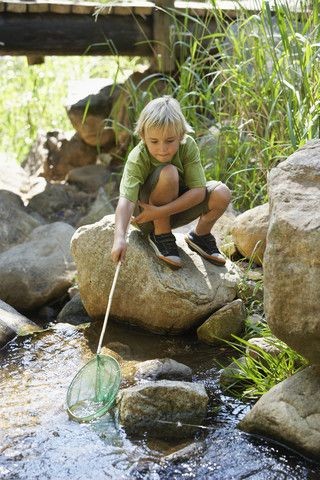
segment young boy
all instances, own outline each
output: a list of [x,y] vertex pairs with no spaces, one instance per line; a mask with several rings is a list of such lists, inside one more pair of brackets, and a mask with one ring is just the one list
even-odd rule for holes
[[182,264],[172,229],[184,225],[200,217],[195,229],[190,231],[185,238],[188,246],[209,261],[217,265],[225,265],[225,259],[218,249],[214,238],[210,232],[215,222],[225,211],[230,201],[231,195],[226,185],[216,181],[206,182],[204,171],[200,159],[199,150],[194,139],[188,133],[193,131],[183,115],[178,101],[169,96],[165,96],[153,100],[143,109],[138,120],[135,131],[141,138],[140,143],[130,152],[124,170],[120,186],[120,198],[116,209],[114,241],[111,254],[114,261],[124,260],[127,246],[126,241],[126,232],[137,202],[139,208],[138,213],[132,221],[140,230],[148,235],[148,239],[157,257],[174,268],[180,268]]

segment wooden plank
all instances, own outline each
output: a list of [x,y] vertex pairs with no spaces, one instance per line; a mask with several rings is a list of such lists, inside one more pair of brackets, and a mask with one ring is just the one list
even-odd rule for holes
[[188,2],[177,0],[175,3],[175,10],[180,13],[180,12],[183,13],[188,12],[188,14],[203,17],[207,15],[209,13],[213,11],[213,9],[212,4],[209,4],[205,2],[195,2],[197,1]]
[[71,14],[59,14],[51,13],[38,15],[38,14],[17,15],[12,13],[6,13],[0,16],[0,30],[1,34],[0,55],[77,55],[111,55],[115,54],[133,56],[152,56],[152,49],[144,39],[152,38],[152,17],[138,17],[134,22],[131,16],[98,16],[96,22],[94,16]]
[[28,13],[44,13],[49,12],[49,6],[48,2],[38,2],[29,3],[27,6],[27,9]]
[[111,11],[116,15],[132,15],[132,6],[122,5],[117,4],[112,6],[113,10]]
[[72,9],[73,2],[53,3],[50,2],[49,7],[49,11],[53,13],[60,14],[66,14],[71,13]]
[[71,9],[72,13],[76,14],[89,15],[93,14],[96,10],[97,4],[92,2],[83,2],[79,3],[73,4]]
[[[149,6],[134,6],[133,9],[134,13],[138,15],[152,15],[154,9],[154,5],[152,4]],[[152,3],[150,2],[145,2],[148,3]]]
[[6,10],[7,12],[18,13],[26,13],[27,11],[27,6],[25,3],[9,2],[6,5]]
[[132,15],[132,13],[139,15],[152,15],[155,4],[153,2],[147,1],[136,0],[132,1],[113,1],[103,4],[95,4],[99,12],[99,14],[104,15],[116,14],[117,15]]

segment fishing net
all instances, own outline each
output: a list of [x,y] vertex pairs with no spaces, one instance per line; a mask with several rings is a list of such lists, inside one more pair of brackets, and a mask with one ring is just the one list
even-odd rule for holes
[[112,300],[121,264],[120,260],[117,265],[111,288],[106,312],[95,358],[88,362],[77,374],[72,381],[67,392],[67,409],[69,417],[80,422],[87,422],[103,415],[110,409],[118,392],[121,380],[121,371],[118,362],[111,356],[100,354],[103,340],[110,312]]
[[96,357],[89,361],[77,374],[73,379],[67,391],[67,409],[68,413],[71,418],[80,422],[87,422],[103,415],[110,409],[113,404],[119,388],[121,380],[121,372],[119,364],[113,357],[97,354]]

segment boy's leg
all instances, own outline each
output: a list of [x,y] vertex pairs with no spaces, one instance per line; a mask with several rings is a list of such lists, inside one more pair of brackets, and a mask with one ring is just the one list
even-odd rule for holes
[[225,259],[218,250],[214,236],[210,233],[213,226],[225,211],[229,204],[231,199],[231,193],[227,186],[221,183],[210,193],[208,201],[208,211],[200,216],[198,223],[194,231],[189,232],[185,239],[191,249],[195,251],[211,262],[217,265],[225,265]]
[[210,193],[208,204],[208,212],[200,216],[198,223],[195,229],[195,233],[200,236],[210,233],[212,228],[216,221],[220,218],[227,208],[230,202],[231,198],[231,193],[229,189],[226,185],[221,183],[212,191]]
[[[179,194],[179,176],[176,167],[170,164],[159,167],[148,179],[142,190],[140,199],[153,205],[164,205],[176,199]],[[171,232],[170,216],[150,223],[139,226],[143,232],[149,233],[148,238],[150,244],[154,250],[158,258],[175,268],[180,268],[182,264],[174,236]]]
[[[158,181],[155,187],[151,193],[149,199],[149,203],[152,205],[159,206],[164,205],[171,202],[177,198],[179,194],[179,175],[177,170],[175,166],[170,164],[165,166],[161,169]],[[154,235],[160,235],[166,233],[170,233],[171,231],[170,217],[166,217],[154,221]]]

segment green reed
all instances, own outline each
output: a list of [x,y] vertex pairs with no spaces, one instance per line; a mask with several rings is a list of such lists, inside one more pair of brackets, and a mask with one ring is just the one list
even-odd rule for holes
[[225,391],[235,396],[247,399],[256,399],[268,392],[271,388],[304,368],[308,365],[308,361],[283,342],[273,336],[266,325],[262,324],[261,328],[255,327],[255,336],[262,338],[278,350],[277,354],[271,353],[256,345],[251,344],[248,339],[240,338],[235,336],[233,342],[225,342],[235,350],[237,356],[233,358],[233,365],[232,370],[228,374],[228,383],[224,387]]

